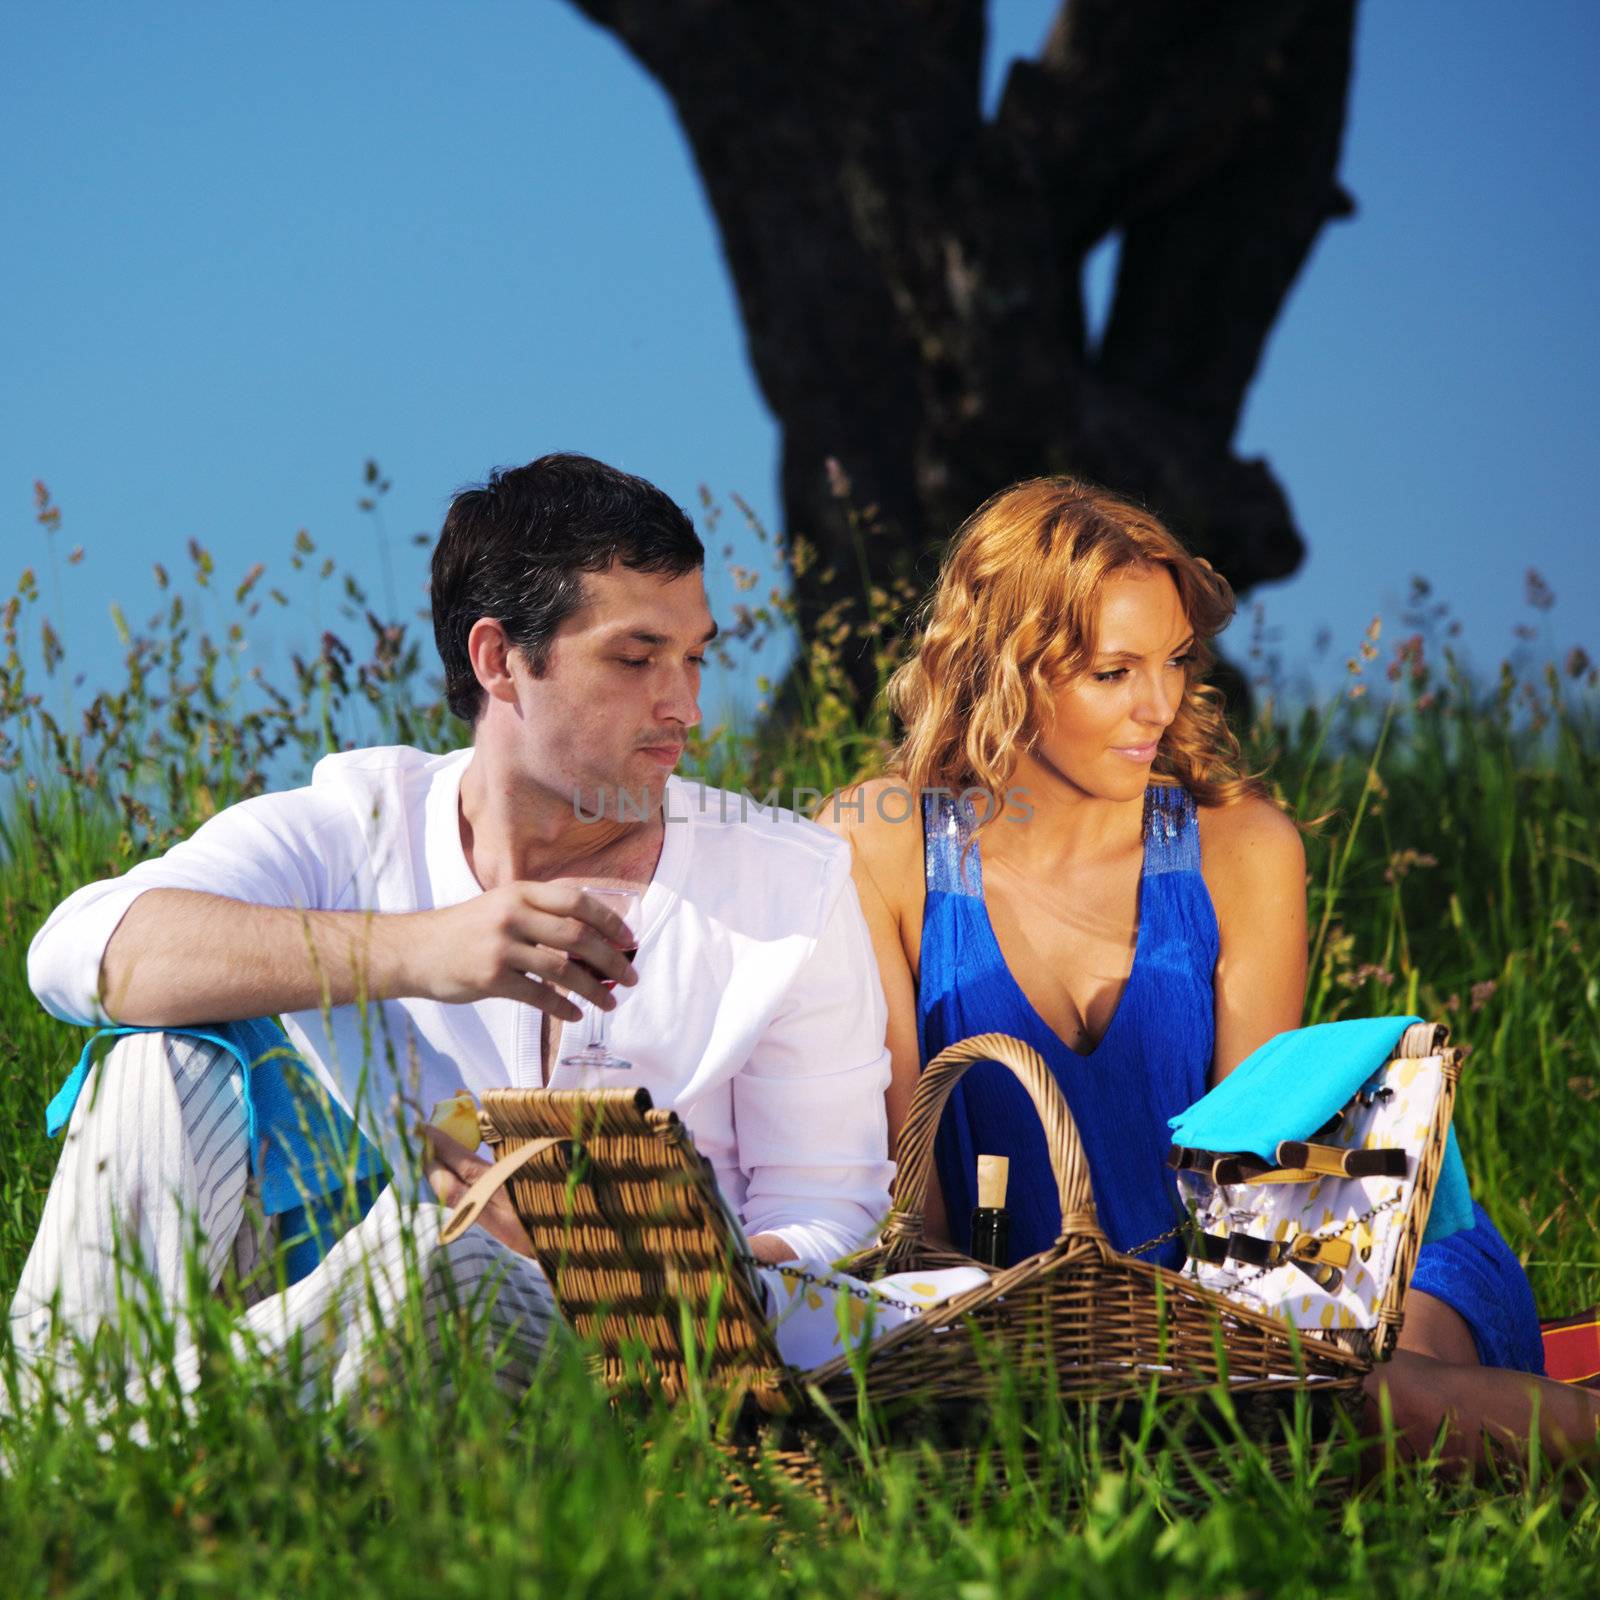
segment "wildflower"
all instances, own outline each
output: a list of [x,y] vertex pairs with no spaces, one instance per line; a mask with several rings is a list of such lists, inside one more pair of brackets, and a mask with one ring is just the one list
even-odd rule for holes
[[1385,873],[1385,881],[1392,883],[1404,878],[1412,869],[1433,867],[1439,864],[1434,856],[1414,849],[1408,848],[1391,854]]
[[1354,990],[1370,980],[1378,983],[1380,987],[1391,988],[1395,980],[1394,973],[1379,963],[1365,963],[1352,970],[1339,975],[1337,981],[1344,988]]
[[1498,985],[1496,980],[1489,979],[1473,984],[1470,992],[1471,1002],[1471,1012],[1476,1013],[1484,1007],[1497,990]]
[[1417,632],[1402,640],[1397,644],[1394,656],[1386,672],[1389,681],[1397,681],[1408,668],[1413,683],[1421,683],[1427,675],[1423,634]]
[[1591,660],[1586,651],[1580,646],[1574,646],[1566,656],[1564,666],[1567,676],[1575,680],[1581,677],[1591,665]]
[[1554,607],[1556,596],[1548,583],[1536,569],[1529,567],[1526,572],[1525,583],[1525,597],[1528,604],[1533,608],[1540,611],[1548,611]]
[[52,503],[49,490],[41,480],[34,480],[34,495],[36,510],[36,521],[46,529],[47,533],[53,533],[58,529],[61,519],[61,511]]

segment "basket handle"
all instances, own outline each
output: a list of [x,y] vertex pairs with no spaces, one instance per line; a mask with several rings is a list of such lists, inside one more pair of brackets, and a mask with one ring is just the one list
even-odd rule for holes
[[910,1254],[923,1237],[926,1190],[933,1165],[934,1140],[946,1102],[956,1082],[973,1062],[993,1060],[1009,1068],[1028,1092],[1044,1130],[1062,1216],[1061,1243],[1073,1236],[1088,1236],[1110,1249],[1096,1217],[1088,1162],[1074,1120],[1057,1084],[1040,1054],[1025,1042],[1006,1034],[990,1033],[972,1037],[942,1050],[922,1071],[898,1143],[893,1207],[882,1231],[889,1266]]
[[441,1245],[451,1243],[473,1225],[503,1184],[537,1155],[562,1141],[555,1138],[533,1139],[500,1158],[480,1175],[461,1197],[439,1236]]

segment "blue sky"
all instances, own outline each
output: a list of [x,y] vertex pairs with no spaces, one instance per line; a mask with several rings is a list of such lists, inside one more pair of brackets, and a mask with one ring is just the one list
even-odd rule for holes
[[[583,449],[653,478],[690,506],[702,482],[776,520],[776,430],[754,386],[713,222],[665,96],[616,44],[560,0],[214,5],[10,2],[0,14],[0,504],[10,529],[0,591],[45,548],[30,516],[33,479],[46,480],[65,511],[61,543],[86,555],[62,574],[69,653],[97,684],[115,659],[106,609],[116,599],[137,619],[153,607],[152,561],[179,568],[190,536],[210,546],[229,581],[260,559],[282,579],[297,528],[379,585],[372,524],[356,510],[363,461],[376,456],[394,482],[384,512],[405,602],[421,604],[422,565],[407,536],[437,526],[451,491],[486,471],[555,448]],[[1270,458],[1298,513],[1311,553],[1296,578],[1257,592],[1289,666],[1311,664],[1319,630],[1331,637],[1323,683],[1379,612],[1393,637],[1411,573],[1427,574],[1461,617],[1474,658],[1491,667],[1513,646],[1513,625],[1538,620],[1548,653],[1581,642],[1598,655],[1593,476],[1600,331],[1594,296],[1600,228],[1592,193],[1600,120],[1600,8],[1579,0],[1369,2],[1363,7],[1344,173],[1359,214],[1326,230],[1280,321],[1250,400],[1239,447]],[[1033,51],[1054,7],[1042,0],[991,0],[991,96],[1011,56]],[[282,616],[251,639],[269,673],[313,628]],[[1542,618],[1521,603],[1527,567],[1542,571],[1558,601]],[[1105,254],[1090,275],[1103,295]]]

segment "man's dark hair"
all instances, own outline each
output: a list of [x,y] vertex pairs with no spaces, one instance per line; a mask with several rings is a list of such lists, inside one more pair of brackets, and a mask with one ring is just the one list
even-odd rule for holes
[[665,494],[648,482],[579,454],[549,454],[517,469],[494,469],[485,484],[460,491],[451,502],[431,563],[431,599],[436,646],[444,666],[446,698],[453,714],[475,722],[485,698],[468,659],[467,636],[480,617],[498,620],[536,677],[545,673],[554,633],[584,601],[582,574],[605,571],[615,560],[634,570],[676,578],[704,566],[704,549],[686,513]]

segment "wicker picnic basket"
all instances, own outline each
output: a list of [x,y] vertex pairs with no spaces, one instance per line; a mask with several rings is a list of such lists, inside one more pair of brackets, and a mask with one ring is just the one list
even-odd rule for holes
[[1086,1157],[1065,1101],[1040,1055],[1018,1039],[991,1033],[952,1046],[930,1062],[919,1082],[900,1144],[894,1204],[878,1244],[839,1264],[856,1278],[974,1263],[924,1242],[922,1218],[936,1127],[953,1084],[973,1061],[999,1061],[1017,1075],[1041,1117],[1060,1197],[1062,1228],[1056,1244],[885,1335],[867,1349],[865,1366],[847,1354],[805,1373],[784,1367],[767,1322],[764,1290],[706,1163],[674,1112],[654,1108],[646,1091],[498,1090],[484,1096],[483,1130],[502,1155],[473,1192],[485,1195],[504,1181],[566,1319],[593,1350],[599,1376],[615,1396],[652,1386],[672,1397],[699,1383],[726,1396],[725,1406],[803,1446],[789,1455],[794,1477],[816,1484],[811,1442],[823,1418],[851,1420],[864,1397],[900,1425],[954,1449],[971,1443],[959,1419],[982,1413],[995,1385],[1032,1373],[1063,1400],[1119,1411],[1148,1401],[1228,1395],[1230,1410],[1270,1449],[1283,1447],[1282,1402],[1310,1390],[1324,1410],[1354,1396],[1372,1360],[1199,1288],[1183,1275],[1116,1253],[1096,1221]]

